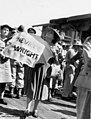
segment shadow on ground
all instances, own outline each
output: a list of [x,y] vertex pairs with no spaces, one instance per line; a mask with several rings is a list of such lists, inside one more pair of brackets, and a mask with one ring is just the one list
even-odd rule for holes
[[42,103],[47,104],[51,104],[55,105],[60,106],[71,108],[76,108],[76,106],[66,104],[58,103],[60,102],[48,101],[41,101]]
[[77,117],[76,116],[76,114],[77,113],[73,112],[66,110],[58,110],[50,109],[53,111],[62,113],[66,115],[73,116]]
[[20,119],[25,119],[26,117],[24,115],[24,111],[22,110],[12,109],[0,106],[0,117],[1,115],[3,117],[2,113],[3,115],[3,113],[7,114],[3,116],[7,116],[6,117],[10,116],[11,118],[11,116],[14,117],[20,117]]
[[[42,101],[42,103],[47,104],[52,104],[58,106],[70,108],[76,109],[76,106],[72,105],[66,103],[66,104],[59,102],[55,102],[51,100],[52,101]],[[76,117],[76,112],[71,111],[67,110],[60,110],[50,109],[53,111],[61,113],[69,116],[73,116]]]

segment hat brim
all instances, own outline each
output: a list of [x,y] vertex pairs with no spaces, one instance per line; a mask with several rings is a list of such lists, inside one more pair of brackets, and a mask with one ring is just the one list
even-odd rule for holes
[[32,28],[28,28],[30,29],[27,29],[28,33],[30,33],[28,32],[32,33],[36,34],[36,30]]
[[0,26],[2,31],[3,28],[7,28],[11,31],[15,29],[11,27],[8,25],[3,25],[1,26]]
[[59,33],[54,29],[50,27],[47,27],[45,28],[46,32],[47,32],[51,30],[56,34],[60,41],[61,38]]

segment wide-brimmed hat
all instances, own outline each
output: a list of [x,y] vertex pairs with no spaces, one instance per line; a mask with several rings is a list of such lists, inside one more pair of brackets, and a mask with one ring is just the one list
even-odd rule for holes
[[52,31],[54,32],[54,36],[55,34],[57,38],[59,38],[60,41],[61,37],[58,31],[55,29],[51,27],[47,27],[43,30],[45,30],[45,32]]
[[15,29],[9,26],[10,25],[4,24],[6,25],[2,25],[0,26],[2,31],[3,28],[7,28],[11,31],[13,31]]
[[28,33],[32,33],[36,34],[36,30],[33,28],[28,28],[27,31]]

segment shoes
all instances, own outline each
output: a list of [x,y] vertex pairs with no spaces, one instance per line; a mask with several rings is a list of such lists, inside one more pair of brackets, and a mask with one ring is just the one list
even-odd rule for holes
[[52,98],[48,98],[47,101],[51,102],[52,100]]
[[7,104],[6,100],[5,102],[4,99],[0,99],[0,104],[8,105]]
[[18,99],[22,98],[20,97],[22,96],[17,94],[16,98]]
[[24,113],[25,118],[27,116],[33,115],[31,114],[33,113],[27,110],[25,110]]
[[24,114],[25,118],[27,116],[32,116],[36,118],[38,118],[38,115],[37,110],[32,112],[25,111]]
[[36,118],[38,118],[38,114],[36,109],[35,111],[33,111],[31,115]]
[[14,98],[15,97],[14,94],[9,94],[8,98],[9,97],[10,98]]

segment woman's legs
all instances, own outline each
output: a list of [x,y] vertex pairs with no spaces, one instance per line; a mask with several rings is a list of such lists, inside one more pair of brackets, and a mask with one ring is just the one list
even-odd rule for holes
[[29,113],[31,111],[32,99],[28,97],[27,96],[27,101],[26,112]]
[[38,109],[39,100],[34,100],[34,106],[33,104],[34,108],[33,106],[32,116],[36,118],[38,117],[38,112],[37,107]]
[[39,101],[40,100],[35,100],[34,102],[34,106],[33,111],[36,111],[38,107]]

